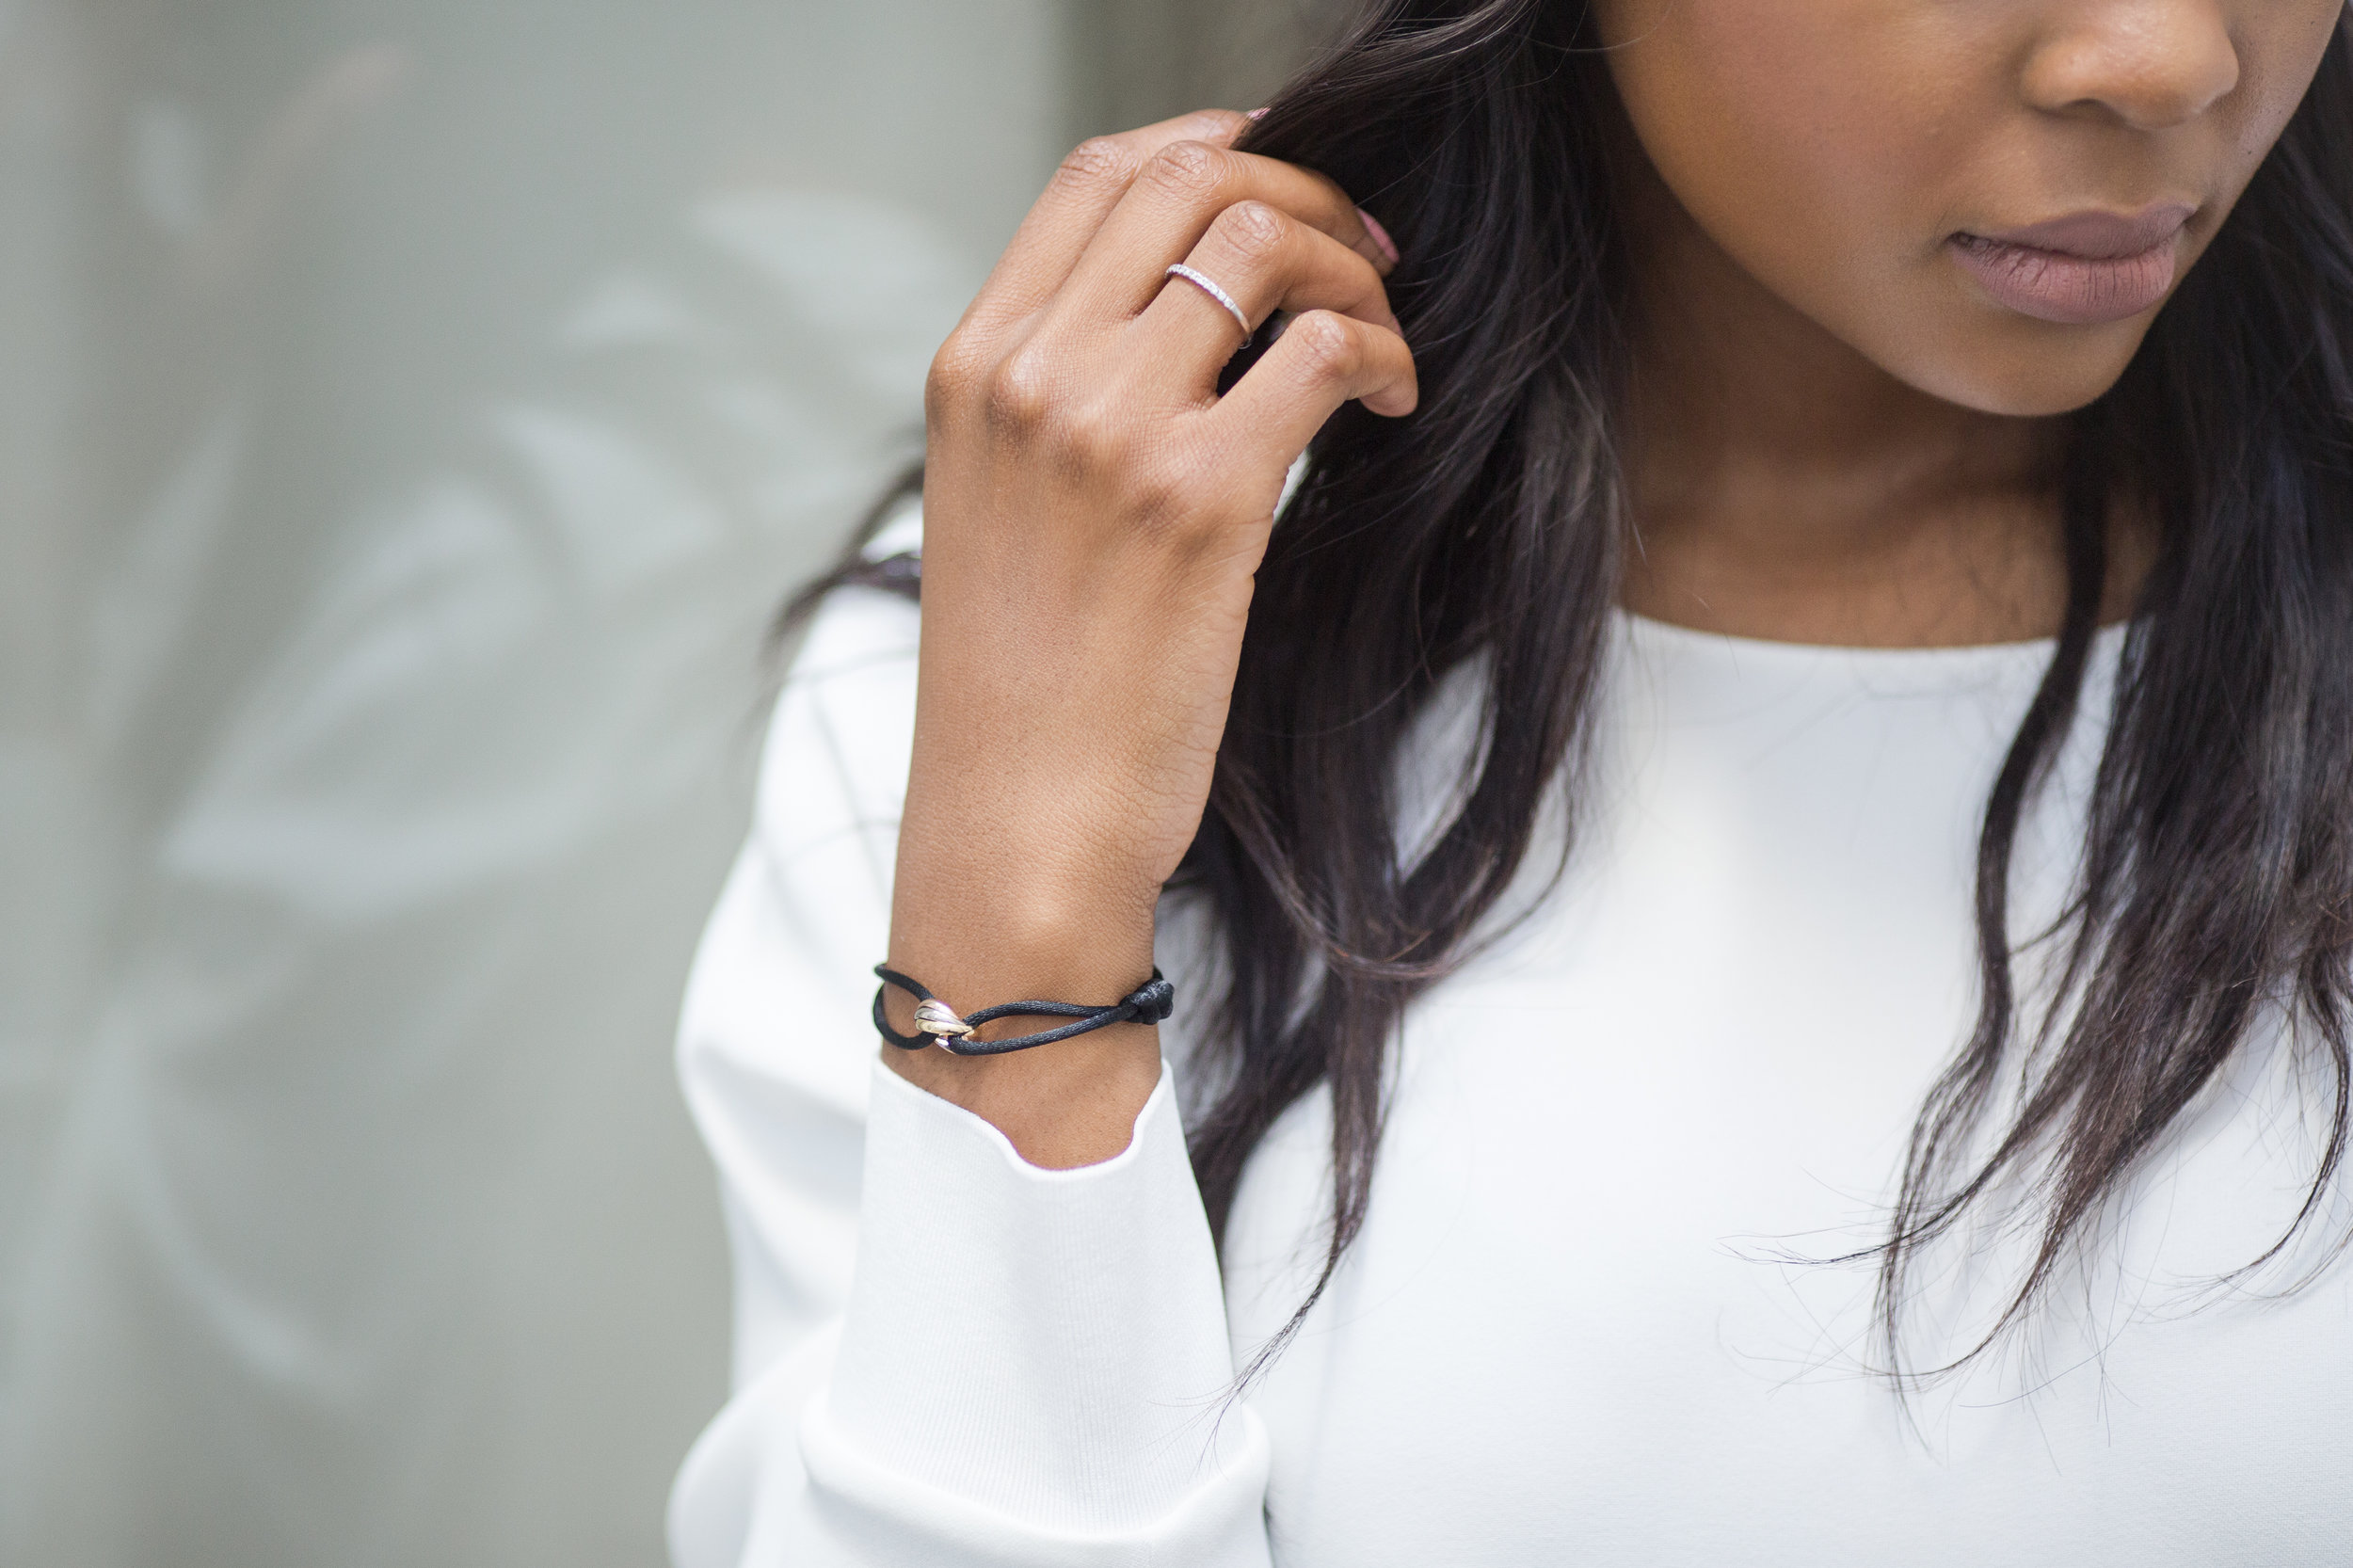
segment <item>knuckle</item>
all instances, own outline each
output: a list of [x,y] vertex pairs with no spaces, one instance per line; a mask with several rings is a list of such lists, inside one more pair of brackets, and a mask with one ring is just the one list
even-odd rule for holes
[[1003,434],[1027,437],[1044,428],[1054,414],[1059,372],[1044,353],[1026,346],[1006,357],[986,376],[983,408],[990,428]]
[[1132,476],[1134,469],[1132,430],[1118,410],[1095,402],[1061,409],[1043,426],[1045,456],[1058,472],[1072,478],[1100,481],[1104,475]]
[[962,377],[952,369],[935,360],[923,388],[923,405],[927,421],[935,423],[950,417],[964,401]]
[[1295,319],[1285,333],[1285,342],[1296,342],[1296,350],[1305,361],[1311,374],[1322,378],[1346,379],[1353,376],[1362,365],[1365,350],[1356,330],[1343,318],[1330,312],[1319,311],[1304,313]]
[[924,392],[926,408],[938,412],[964,402],[982,374],[981,357],[973,346],[959,333],[951,335],[936,355],[929,367]]
[[1113,136],[1097,136],[1080,143],[1064,158],[1055,177],[1058,184],[1084,187],[1124,184],[1135,175],[1138,160],[1124,139]]
[[1221,244],[1243,261],[1255,263],[1270,261],[1280,253],[1289,238],[1289,222],[1280,212],[1263,201],[1248,200],[1225,209],[1213,226]]
[[1222,185],[1231,163],[1228,153],[1206,142],[1194,140],[1181,140],[1166,145],[1153,155],[1142,176],[1159,189],[1183,198],[1209,195]]
[[1167,528],[1197,515],[1198,509],[1193,502],[1190,470],[1171,453],[1160,452],[1130,460],[1126,469],[1126,508],[1134,520],[1147,528]]

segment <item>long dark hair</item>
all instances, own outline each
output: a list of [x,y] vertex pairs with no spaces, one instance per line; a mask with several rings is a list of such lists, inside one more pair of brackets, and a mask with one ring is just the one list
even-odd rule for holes
[[[2347,1144],[2353,881],[2353,36],[2341,22],[2305,104],[2115,390],[2071,420],[2063,529],[2070,592],[2055,652],[1986,803],[1977,866],[1979,1016],[1919,1114],[1878,1262],[1878,1324],[1889,1371],[1914,1378],[1969,1362],[2038,1304],[2103,1207],[2266,1016],[2289,1016],[2325,1066],[2326,1136],[2302,1211],[2259,1266],[2317,1220]],[[1404,252],[1390,296],[1420,366],[1421,409],[1401,423],[1346,409],[1327,425],[1262,565],[1210,804],[1181,876],[1213,912],[1226,977],[1204,1047],[1221,1091],[1193,1128],[1193,1158],[1213,1227],[1222,1235],[1246,1160],[1279,1114],[1321,1083],[1332,1098],[1333,1214],[1323,1272],[1265,1363],[1321,1293],[1363,1224],[1383,1124],[1387,1059],[1404,1007],[1476,947],[1577,766],[1604,660],[1625,523],[1614,444],[1627,280],[1611,195],[1619,110],[1585,8],[1545,0],[1374,0],[1347,38],[1275,99],[1245,145],[1329,173],[1385,223]],[[2111,501],[2127,493],[2155,514],[2161,549],[2127,633],[2074,902],[2057,932],[2058,1008],[2022,1025],[2009,902],[2011,852],[2025,808],[2076,714],[2104,593]],[[2029,1193],[2040,1244],[1992,1329],[1945,1367],[1910,1371],[1897,1329],[1921,1254],[1985,1206]],[[1404,733],[1448,673],[1475,659],[1482,671],[1481,741],[1457,812],[1410,864],[1400,861],[1399,802],[1384,788]],[[2025,1083],[2004,1125],[1988,1127],[2009,1064]]]

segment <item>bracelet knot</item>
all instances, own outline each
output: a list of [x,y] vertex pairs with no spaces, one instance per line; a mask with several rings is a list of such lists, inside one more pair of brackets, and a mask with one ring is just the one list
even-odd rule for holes
[[1175,992],[1173,984],[1160,975],[1156,968],[1153,978],[1124,1000],[1122,1005],[1135,1008],[1131,1021],[1157,1025],[1173,1016]]

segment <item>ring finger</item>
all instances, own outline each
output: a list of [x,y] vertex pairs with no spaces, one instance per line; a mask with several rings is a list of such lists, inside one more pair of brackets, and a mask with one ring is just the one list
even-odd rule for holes
[[1182,264],[1192,276],[1171,270],[1160,294],[1128,328],[1137,352],[1133,363],[1182,375],[1190,390],[1206,393],[1220,370],[1261,322],[1277,311],[1328,310],[1394,331],[1398,330],[1379,272],[1363,256],[1324,232],[1264,202],[1245,200],[1222,212]]

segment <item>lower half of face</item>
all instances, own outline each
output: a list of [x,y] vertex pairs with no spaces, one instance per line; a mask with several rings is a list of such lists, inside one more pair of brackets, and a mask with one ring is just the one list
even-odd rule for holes
[[1774,296],[1901,381],[1952,402],[1995,414],[2043,415],[2083,406],[2114,385],[2167,298],[2207,247],[2305,96],[2345,11],[2344,0],[1605,0],[1596,9],[1632,130],[1665,185],[1704,235]]

